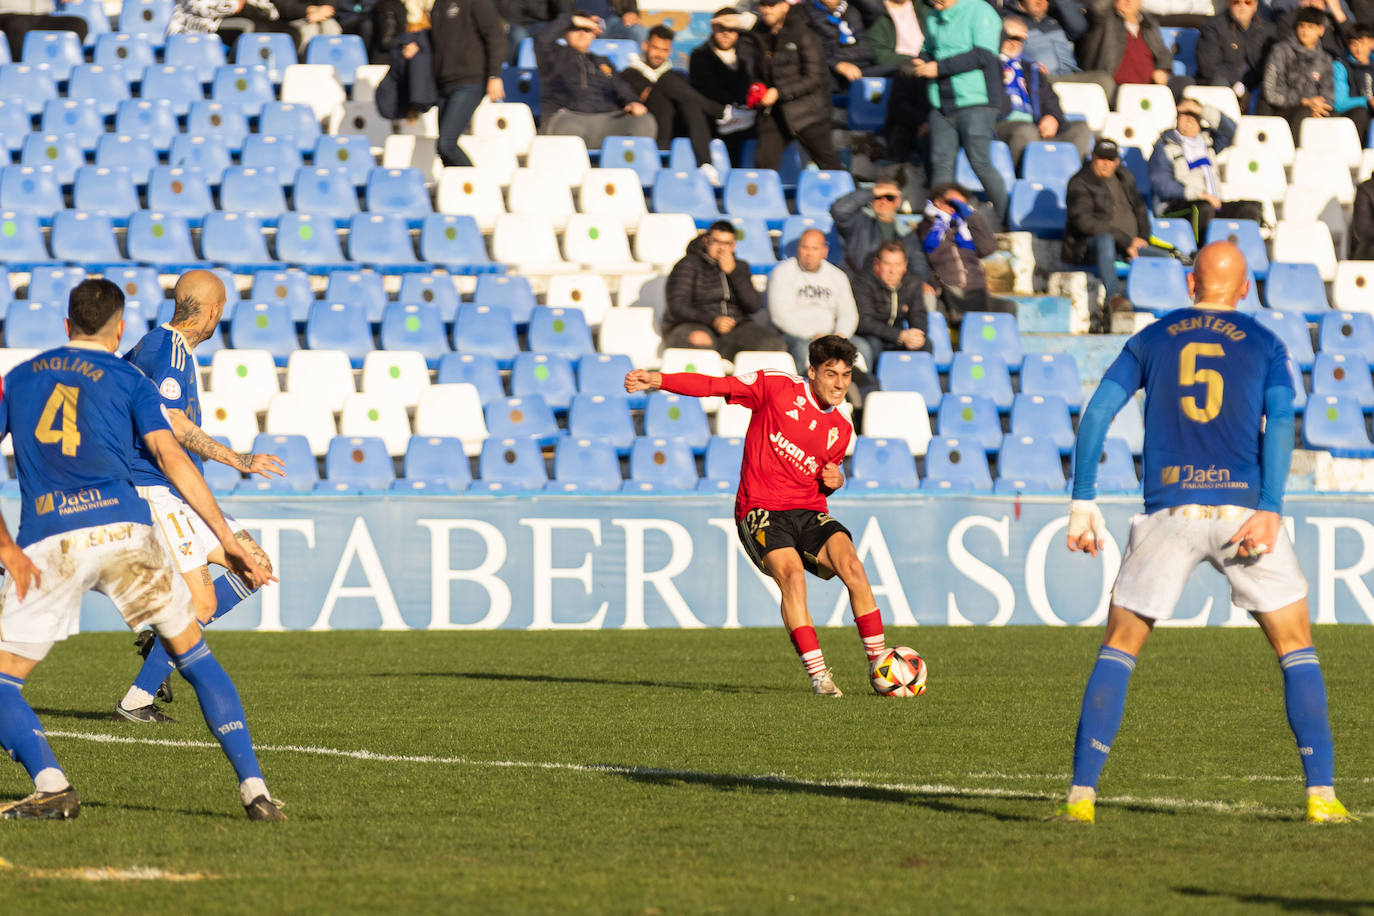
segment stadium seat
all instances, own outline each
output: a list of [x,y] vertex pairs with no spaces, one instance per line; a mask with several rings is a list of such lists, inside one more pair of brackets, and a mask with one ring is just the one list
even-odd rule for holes
[[415,414],[415,434],[425,436],[445,436],[458,438],[462,443],[464,452],[469,458],[477,455],[488,436],[483,407],[476,388],[472,384],[440,382],[422,390]]
[[160,45],[166,32],[171,16],[173,5],[162,0],[123,0],[117,22],[118,32],[129,33],[146,38]]
[[464,491],[471,482],[471,472],[468,459],[463,450],[461,441],[454,437],[428,436],[414,435],[411,439],[404,457],[403,470],[405,478],[437,482],[447,489],[457,492]]
[[1283,200],[1287,189],[1287,178],[1283,167],[1270,151],[1261,149],[1232,146],[1230,156],[1224,164],[1222,192],[1229,199],[1247,199],[1277,203]]
[[578,190],[579,208],[581,212],[595,215],[601,219],[618,218],[627,231],[637,227],[647,212],[644,196],[638,178],[633,170],[624,168],[591,168]]
[[1018,394],[1014,400],[1011,413],[1011,434],[1023,436],[1030,435],[1046,438],[1053,442],[1060,452],[1066,454],[1072,451],[1076,439],[1068,407],[1062,398],[1053,394],[1034,394],[1023,392]]
[[797,210],[799,214],[811,216],[828,215],[831,204],[837,199],[854,190],[853,178],[847,171],[804,170],[799,178],[796,194]]
[[[251,450],[258,435],[258,424],[256,413],[245,406],[230,399],[224,399],[211,392],[202,392],[200,396],[201,418],[201,428],[212,437],[226,441],[234,451],[243,452]],[[331,417],[328,423],[332,429],[333,422]]]
[[[225,171],[230,167],[232,161],[228,150],[218,138],[212,135],[207,137],[178,134],[172,138],[168,158],[171,166],[185,170],[194,170],[200,173],[203,181],[212,186],[221,185]],[[226,206],[222,209],[232,209]]]
[[642,219],[636,233],[634,249],[636,260],[643,264],[655,266],[669,271],[684,255],[688,245],[699,236],[691,216],[685,213],[647,213]]
[[0,168],[0,208],[34,214],[43,224],[50,222],[54,213],[63,208],[62,190],[54,170],[33,166],[8,165]]
[[1330,451],[1335,458],[1374,458],[1374,444],[1370,440],[1361,406],[1355,399],[1336,395],[1319,395],[1314,393],[1308,401],[1302,424],[1302,436],[1306,448]]
[[104,116],[94,99],[68,98],[50,100],[45,103],[40,120],[40,133],[47,135],[65,135],[73,138],[83,152],[92,152],[101,135],[105,132]]
[[298,269],[290,268],[282,270],[261,270],[254,273],[249,297],[255,301],[277,303],[287,306],[292,322],[305,323],[315,300],[309,275]]
[[1090,130],[1096,133],[1101,132],[1110,109],[1105,91],[1097,83],[1058,82],[1052,87],[1057,96],[1061,107],[1066,115],[1082,115]]
[[765,220],[757,217],[727,217],[734,228],[737,242],[736,257],[747,262],[754,273],[765,273],[771,270],[778,262]]
[[511,214],[546,219],[556,232],[562,232],[575,211],[571,191],[558,175],[537,172],[531,169],[516,169],[511,179],[507,196],[507,209]]
[[604,168],[630,169],[634,171],[642,187],[652,187],[655,177],[661,166],[657,145],[651,137],[607,136],[600,147],[600,166]]
[[728,481],[733,485],[737,484],[740,474],[744,451],[744,439],[740,437],[717,436],[712,436],[708,442],[705,459],[705,474],[707,479]]
[[179,215],[147,210],[141,210],[131,214],[128,226],[127,247],[130,260],[149,264],[167,271],[185,271],[200,266],[200,262],[192,246],[190,228],[186,219]]
[[725,179],[723,200],[726,213],[733,217],[757,218],[765,221],[771,229],[781,229],[782,223],[789,214],[783,192],[782,184],[777,172],[769,170],[750,170],[734,168]]
[[1374,380],[1371,376],[1370,365],[1366,356],[1342,353],[1318,353],[1312,371],[1312,397],[1335,395],[1355,400],[1365,412],[1374,410]]
[[591,166],[585,143],[578,136],[553,136],[539,135],[532,139],[526,162],[527,168],[553,171],[562,174],[569,187],[579,186]]
[[287,361],[285,392],[310,400],[331,415],[343,409],[344,397],[357,391],[352,366],[346,353],[334,350],[295,350]]
[[146,185],[152,169],[158,165],[157,151],[146,138],[119,134],[106,134],[100,138],[96,148],[95,162],[97,167],[106,168],[122,168],[134,185]]
[[536,299],[528,279],[517,275],[485,274],[478,277],[473,299],[475,303],[486,305],[499,305],[509,310],[513,321],[518,326],[526,325],[537,304]]
[[204,99],[198,75],[194,67],[162,64],[155,64],[146,68],[139,81],[141,86],[140,92],[142,99],[154,101],[163,100],[168,102],[173,113],[178,117],[184,117],[188,115],[191,104]]
[[507,102],[522,102],[529,106],[533,115],[538,118],[540,111],[540,94],[538,69],[533,66],[503,67],[502,78]]
[[656,368],[660,362],[659,351],[661,340],[655,328],[655,314],[651,307],[618,307],[611,310],[604,316],[599,333],[600,349],[604,352],[610,350],[628,355],[636,368]]
[[580,310],[549,307],[535,309],[530,319],[528,333],[529,349],[535,352],[563,355],[571,359],[576,359],[587,353],[596,352],[585,316]]
[[1064,199],[1065,189],[1026,180],[1018,180],[1011,186],[1008,219],[1009,227],[1014,231],[1028,231],[1043,238],[1058,238],[1062,236],[1067,216]]
[[332,218],[296,212],[286,212],[279,217],[276,238],[276,254],[278,259],[306,269],[324,271],[353,267],[344,261]]
[[921,482],[921,489],[926,490],[984,491],[993,489],[993,485],[983,442],[942,435],[931,440],[925,459],[925,475]]
[[[319,479],[316,459],[311,450],[309,441],[303,435],[262,433],[257,435],[253,441],[251,450],[257,454],[271,454],[281,458],[285,474],[283,479],[291,489],[299,492],[311,490]],[[206,462],[207,467],[212,463]]]
[[16,300],[8,304],[4,325],[4,341],[7,348],[29,348],[42,351],[65,345],[68,339],[64,322],[66,316],[65,309],[61,304],[38,301]]
[[85,164],[85,155],[73,136],[30,133],[22,144],[19,165],[46,169],[60,185],[69,186],[74,182],[76,169]]
[[568,416],[568,431],[572,437],[600,439],[609,443],[622,455],[627,454],[635,438],[635,429],[627,398],[613,394],[584,394],[576,394],[571,400]]
[[531,439],[492,437],[486,440],[482,446],[479,461],[479,479],[473,483],[472,489],[489,489],[490,484],[499,484],[501,489],[524,491],[542,490],[547,482],[547,474],[538,443]]
[[516,336],[516,329],[509,310],[505,307],[480,304],[464,304],[458,310],[453,331],[453,349],[461,353],[485,354],[495,359],[501,368],[509,368],[519,348]]
[[451,354],[444,331],[442,317],[437,307],[431,303],[397,302],[387,304],[381,318],[380,337],[383,350],[394,351],[417,351],[431,368],[438,368],[441,358]]
[[[1329,229],[1320,221],[1297,222],[1284,219],[1279,221],[1273,237],[1272,246],[1274,259],[1285,261],[1303,261],[1316,264],[1324,281],[1330,282],[1336,279],[1337,259]],[[1207,237],[1212,238],[1218,221],[1213,220]]]
[[358,187],[365,185],[372,169],[376,166],[376,161],[372,154],[370,144],[366,136],[351,134],[344,135],[323,135],[316,140],[312,158],[313,167],[340,169],[346,171],[352,184]]
[[1006,412],[1012,407],[1013,393],[1008,365],[999,357],[961,351],[954,354],[949,373],[949,394],[960,394],[977,395],[989,398],[999,410]]
[[550,278],[546,295],[547,306],[581,310],[587,324],[593,328],[600,326],[604,316],[612,307],[604,278],[599,274],[588,272],[556,275]]
[[1173,310],[1190,301],[1187,287],[1186,272],[1182,264],[1172,258],[1151,258],[1141,257],[1131,261],[1126,284],[1126,296],[1138,311],[1149,311],[1157,316]]
[[[123,167],[86,166],[77,170],[73,188],[73,200],[75,209],[110,217],[116,225],[126,225],[130,214],[140,208],[138,192],[128,169]],[[157,161],[154,153],[152,161]]]
[[1021,169],[1020,174],[1024,179],[1045,184],[1067,187],[1068,180],[1082,168],[1083,161],[1076,147],[1068,143],[1046,142],[1033,142],[1026,144],[1020,165]]
[[620,221],[589,214],[576,213],[569,218],[564,235],[564,250],[567,260],[603,274],[620,274],[645,271],[646,266],[635,262],[631,254],[627,237]]
[[383,312],[388,302],[382,275],[373,271],[356,270],[334,272],[329,277],[324,295],[326,301],[351,303],[362,307],[369,323],[377,323],[381,321]]
[[1066,485],[1060,458],[1060,451],[1049,437],[1029,435],[1018,435],[1014,433],[1004,437],[998,456],[998,477],[994,488],[996,492],[1020,493],[1025,492],[1063,492]]
[[577,363],[577,387],[579,393],[623,397],[637,409],[643,406],[644,393],[628,394],[623,389],[624,377],[635,368],[626,354],[598,352],[584,355]]
[[317,301],[312,304],[305,326],[305,346],[310,349],[336,349],[346,353],[355,369],[362,367],[364,358],[373,351],[373,342],[364,306],[354,303]]
[[52,260],[45,246],[37,217],[31,213],[3,209],[0,213],[0,263],[10,270],[26,270],[36,264],[45,264]]
[[[282,102],[307,104],[314,110],[316,118],[321,121],[329,119],[332,125],[341,119],[340,111],[348,104],[346,93],[333,68],[322,65],[300,64],[288,66],[282,77],[279,97]],[[375,102],[372,102],[372,114],[376,113]]]
[[298,346],[295,328],[289,309],[284,304],[268,302],[244,303],[237,307],[230,322],[229,332],[230,346],[236,349],[262,349],[271,352],[278,366],[285,366],[290,355]]
[[1332,306],[1343,311],[1356,311],[1374,313],[1374,261],[1347,260],[1338,263],[1332,288]]
[[[105,277],[119,286],[127,302],[139,302],[146,312],[155,315],[157,310],[166,299],[155,268],[128,266],[104,270]],[[233,306],[228,297],[238,298],[234,292],[227,292],[226,315]]]
[[151,169],[147,187],[148,209],[184,218],[191,227],[199,228],[205,215],[215,208],[209,185],[204,174],[197,169],[161,166]]
[[1022,361],[1019,376],[1021,394],[1054,395],[1062,399],[1071,412],[1077,412],[1083,404],[1083,390],[1075,359],[1071,352],[1027,354]]
[[403,455],[409,442],[412,431],[406,408],[400,404],[364,392],[346,394],[340,417],[340,434],[346,436],[376,436],[382,439],[389,455],[396,456]]
[[987,451],[994,451],[999,447],[1003,433],[996,406],[990,398],[981,395],[959,394],[951,392],[941,399],[937,414],[937,430],[940,437],[955,437],[978,443]]
[[851,131],[865,131],[873,133],[882,133],[886,119],[890,80],[883,77],[862,77],[850,83],[848,93],[848,126]]
[[255,349],[221,349],[212,356],[209,377],[209,390],[219,398],[256,413],[266,410],[275,396],[281,393],[274,359],[270,351]]
[[1019,367],[1023,356],[1023,352],[1015,315],[997,312],[968,312],[961,321],[960,348],[962,352],[999,357],[1012,369]]
[[1141,455],[1143,448],[1144,430],[1142,410],[1133,396],[1117,414],[1110,425],[1108,435],[1120,438],[1126,442],[1133,455]]
[[1099,461],[1097,471],[1097,488],[1099,492],[1107,492],[1138,493],[1140,484],[1130,449],[1125,440],[1110,436],[1105,441],[1104,449]]
[[332,217],[339,227],[346,226],[348,222],[360,209],[355,191],[346,171],[341,169],[317,167],[301,167],[294,173],[294,179],[287,182],[292,185],[294,210],[311,213],[318,217]]
[[871,484],[881,489],[916,489],[919,485],[917,470],[907,441],[899,438],[887,438],[865,435],[857,437],[849,475],[854,481]]
[[332,65],[338,75],[340,82],[346,87],[353,86],[356,69],[369,63],[367,50],[362,38],[356,34],[343,34],[341,35],[317,35],[310,39],[306,47],[304,64]]
[[230,166],[224,170],[220,191],[221,209],[254,217],[267,226],[275,226],[278,219],[287,209],[282,187],[273,170],[238,166]]
[[[494,230],[498,217],[507,211],[495,171],[475,167],[446,167],[441,174],[436,190],[437,208],[440,213],[471,216],[483,232]],[[516,169],[517,172],[529,171]]]
[[571,361],[566,356],[537,352],[519,352],[515,357],[512,369],[511,384],[512,395],[517,398],[538,395],[557,413],[566,412],[576,391],[576,385]]
[[[171,103],[165,100],[142,98],[122,101],[117,106],[114,125],[114,134],[136,138],[160,152],[168,150],[178,133],[177,115]],[[97,154],[97,164],[124,164],[119,162],[104,162]]]
[[428,270],[429,266],[417,260],[405,217],[398,214],[365,212],[356,214],[349,222],[348,239],[349,258],[356,263],[369,265],[375,269],[393,272]]
[[711,435],[705,411],[697,398],[661,392],[651,393],[647,399],[644,417],[644,436],[680,439],[693,451],[699,454],[703,452]]
[[531,395],[526,397],[514,397],[490,402],[483,407],[487,430],[494,437],[519,437],[535,439],[544,445],[551,445],[557,440],[561,433],[556,423],[553,411],[540,395]]
[[[101,115],[107,117],[114,114],[120,101],[130,98],[128,86],[120,71],[97,64],[81,64],[74,68],[68,83],[66,98],[70,100],[93,102]],[[0,130],[6,129],[5,119],[0,115]],[[19,137],[9,131],[11,142],[17,141]],[[9,105],[12,110],[22,110],[19,104]]]
[[577,483],[581,489],[597,492],[615,492],[620,489],[622,482],[616,451],[610,443],[600,439],[569,437],[557,442],[554,460],[554,483]]
[[[630,454],[630,482],[648,482],[665,491],[690,491],[696,488],[698,480],[692,447],[685,440],[648,435],[634,439]],[[701,451],[705,448],[703,440]],[[627,486],[621,489],[633,489]]]
[[[481,232],[472,217],[461,215],[430,214],[424,217],[420,235],[420,257],[426,263],[421,268],[427,272],[437,265],[454,274],[480,274],[503,270],[502,265],[493,265],[488,258]],[[547,240],[556,254],[557,248],[550,229]]]
[[[92,54],[93,64],[100,66],[110,73],[120,75],[126,84],[140,80],[146,68],[156,63],[154,48],[148,35],[121,30],[96,36]],[[77,67],[72,74],[75,78]],[[174,60],[173,64],[180,63]]]
[[365,188],[366,209],[378,213],[401,214],[417,224],[424,214],[432,211],[429,194],[426,186],[424,173],[414,168],[378,168],[372,170]]
[[[717,351],[708,349],[688,348],[667,348],[663,351],[660,367],[663,372],[672,373],[684,372],[715,376],[723,376],[727,374],[723,359]],[[707,414],[714,415],[719,411],[724,403],[724,398],[717,396],[697,399]]]
[[1374,352],[1374,317],[1365,312],[1331,312],[1321,318],[1318,324],[1318,351],[1323,352],[1337,352],[1357,354],[1367,357]]
[[276,99],[275,89],[264,68],[256,66],[236,65],[224,65],[216,68],[211,83],[210,99],[217,102],[238,104],[250,118],[258,117],[264,105]]
[[704,174],[697,170],[675,170],[663,169],[655,176],[652,194],[652,209],[657,213],[682,213],[690,216],[702,228],[722,217],[713,189]]
[[[114,222],[107,216],[75,210],[59,210],[54,216],[51,239],[54,259],[80,263],[92,270],[106,270],[118,265],[123,266],[127,260],[120,254],[115,241]],[[19,268],[20,262],[9,258],[8,265],[12,268]],[[155,309],[158,303],[149,303]],[[0,256],[4,247],[0,246]]]
[[736,355],[734,361],[736,376],[767,369],[779,371],[792,375],[796,375],[796,363],[786,351],[757,351],[741,350]]
[[278,137],[259,134],[250,134],[245,138],[240,158],[240,165],[264,169],[271,169],[281,183],[285,184],[290,183],[302,166],[302,156],[297,147],[288,140]]
[[168,35],[163,51],[163,61],[168,64],[194,67],[199,81],[205,85],[213,82],[217,68],[227,65],[224,43],[214,33],[182,32]]
[[489,136],[477,137],[465,134],[459,137],[459,147],[469,159],[472,167],[482,169],[484,173],[493,176],[497,184],[502,187],[508,185],[519,164],[514,147],[506,138]]
[[30,273],[27,296],[31,300],[55,304],[65,307],[70,291],[85,278],[86,272],[83,268],[54,265],[35,267]]
[[1117,112],[1126,113],[1152,125],[1157,133],[1173,128],[1176,122],[1176,111],[1172,92],[1168,86],[1149,84],[1125,84],[1118,87],[1115,103]]
[[[1355,123],[1348,118],[1339,117],[1327,119],[1304,118],[1299,126],[1298,154],[1305,150],[1317,150],[1336,157],[1349,169],[1356,169],[1361,162],[1363,142],[1357,131]],[[1297,172],[1295,155],[1295,177]]]
[[16,101],[32,116],[38,115],[47,101],[58,97],[56,82],[47,68],[23,63],[2,63],[0,67],[0,98]]
[[[200,140],[222,146],[225,153],[237,153],[241,151],[248,135],[247,116],[240,107],[234,104],[209,101],[192,102],[187,119],[186,135],[193,140]],[[201,159],[197,159],[202,168],[206,167]],[[173,138],[173,149],[177,147],[177,140]]]
[[325,478],[331,483],[343,483],[354,489],[369,490],[389,489],[395,477],[391,458],[382,439],[374,436],[354,436],[340,435],[331,441],[325,457]]
[[493,103],[489,101],[480,105],[474,113],[469,125],[472,134],[479,137],[498,137],[507,141],[518,155],[528,154],[530,145],[537,134],[534,118],[528,105],[513,101]]
[[1197,249],[1197,243],[1191,223],[1187,220],[1179,218],[1168,219],[1156,217],[1151,215],[1151,236],[1167,243],[1179,251],[1186,254],[1194,254]]
[[235,41],[233,48],[233,63],[266,68],[268,77],[275,83],[282,80],[286,67],[298,63],[295,45],[288,33],[253,32],[241,34]]
[[903,439],[908,443],[910,455],[925,455],[932,434],[926,400],[918,393],[913,391],[893,391],[884,390],[870,392],[865,399],[862,430],[864,436],[888,439]]
[[434,271],[429,273],[408,273],[403,275],[398,294],[398,301],[402,303],[411,303],[432,304],[438,309],[441,319],[446,323],[452,322],[460,301],[452,277],[441,271]]
[[1312,369],[1314,356],[1310,335],[1305,318],[1301,313],[1293,311],[1279,311],[1270,309],[1257,312],[1253,317],[1260,323],[1276,334],[1284,343],[1295,366],[1300,370]]

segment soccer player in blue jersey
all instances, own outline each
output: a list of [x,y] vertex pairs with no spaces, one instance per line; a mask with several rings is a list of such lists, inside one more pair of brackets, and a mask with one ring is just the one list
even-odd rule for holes
[[1218,241],[1201,249],[1188,283],[1195,305],[1170,312],[1132,337],[1106,373],[1082,417],[1077,442],[1067,547],[1096,555],[1106,530],[1095,502],[1097,464],[1111,420],[1139,387],[1145,389],[1144,514],[1134,518],[1112,595],[1105,637],[1085,690],[1075,741],[1072,784],[1058,819],[1092,824],[1098,780],[1121,722],[1130,675],[1155,622],[1170,617],[1191,572],[1204,560],[1228,578],[1233,603],[1251,613],[1277,654],[1283,678],[1288,721],[1295,736],[1307,784],[1307,821],[1336,824],[1353,819],[1334,794],[1334,757],[1324,681],[1312,639],[1305,580],[1280,515],[1294,439],[1293,382],[1286,346],[1261,324],[1236,309],[1250,282],[1244,257],[1235,245]]
[[[203,459],[214,460],[241,471],[269,477],[285,473],[276,455],[233,452],[200,429],[199,379],[193,349],[217,331],[226,299],[224,285],[213,272],[193,269],[182,276],[174,288],[175,310],[170,322],[147,333],[125,357],[154,382],[166,407],[174,435],[199,471]],[[231,610],[255,591],[251,585],[231,570],[213,581],[207,562],[227,567],[221,546],[167,478],[146,445],[139,443],[132,465],[134,483],[151,508],[154,525],[159,529],[175,564],[190,588],[198,618],[204,626]],[[151,631],[143,631],[135,642],[145,662],[115,711],[115,717],[141,722],[173,722],[154,702],[155,697],[171,701],[172,660]],[[226,517],[227,524],[261,567],[271,573],[272,567],[265,553],[232,517]]]
[[6,525],[0,518],[0,557],[10,572],[0,587],[0,746],[27,770],[36,788],[32,795],[0,806],[0,819],[76,818],[80,798],[54,756],[38,719],[21,692],[25,679],[56,642],[77,631],[82,594],[91,589],[108,595],[131,629],[150,625],[160,636],[180,672],[194,687],[206,722],[238,775],[241,800],[251,820],[285,820],[262,778],[236,688],[202,638],[189,590],[171,563],[146,502],[136,492],[131,468],[135,441],[141,438],[153,459],[221,543],[229,568],[256,586],[272,580],[230,530],[203,479],[175,439],[156,387],[136,367],[114,355],[123,331],[123,295],[115,284],[103,279],[84,280],[70,294],[67,324],[70,342],[18,365],[6,376],[0,407],[0,438],[12,434],[22,502],[17,544],[39,572],[16,560]]

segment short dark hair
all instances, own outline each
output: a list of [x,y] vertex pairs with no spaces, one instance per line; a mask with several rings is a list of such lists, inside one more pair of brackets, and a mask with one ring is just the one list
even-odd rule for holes
[[732,223],[726,220],[717,220],[711,224],[706,230],[707,234],[718,232],[726,232],[732,235],[737,235],[736,228]]
[[1374,25],[1362,24],[1356,24],[1348,33],[1346,37],[1347,41],[1369,39],[1374,38]]
[[669,26],[662,24],[658,24],[649,29],[647,36],[649,38],[655,38],[672,42],[675,37],[675,32]]
[[968,190],[958,183],[952,181],[937,184],[930,189],[930,200],[937,201],[946,199],[950,192],[958,192],[966,201],[970,195]]
[[899,241],[893,240],[882,243],[874,253],[873,257],[875,261],[879,260],[884,253],[898,253],[902,254],[903,258],[909,261],[910,259],[904,244]]
[[1324,11],[1313,7],[1302,7],[1298,9],[1295,21],[1295,25],[1304,23],[1318,25],[1325,27],[1326,23],[1327,15]]
[[809,365],[813,368],[819,368],[832,361],[839,361],[851,367],[854,365],[858,352],[854,344],[847,338],[832,334],[815,339],[809,344],[808,353]]
[[123,292],[118,285],[105,278],[84,279],[72,289],[69,296],[68,319],[72,333],[89,336],[97,334],[107,326],[111,319],[122,314],[125,301]]
[[712,14],[712,18],[716,18],[724,15],[737,14],[739,11],[735,6],[726,6],[717,10]]

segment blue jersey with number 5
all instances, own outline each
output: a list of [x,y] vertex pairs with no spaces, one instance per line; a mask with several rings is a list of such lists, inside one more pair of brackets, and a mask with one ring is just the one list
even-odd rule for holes
[[4,379],[4,398],[0,402],[0,437],[7,433],[12,437],[23,506],[17,542],[22,547],[51,536],[77,529],[123,521],[151,524],[148,504],[136,494],[131,473],[135,439],[154,431],[170,429],[157,389],[138,369],[108,351],[64,345],[16,366]]
[[1257,506],[1260,498],[1261,438],[1265,390],[1277,386],[1294,389],[1288,353],[1280,339],[1249,316],[1232,310],[1188,308],[1170,312],[1132,337],[1104,376],[1130,392],[1145,389],[1144,498],[1146,512],[1185,504]]
[[[200,426],[201,416],[198,389],[198,369],[191,349],[181,332],[163,325],[150,331],[126,354],[125,359],[140,369],[154,383],[166,408],[182,410],[192,423]],[[140,439],[135,443],[136,449],[132,467],[134,484],[138,486],[170,486],[169,482]],[[188,450],[188,456],[199,471],[202,467],[202,457]]]

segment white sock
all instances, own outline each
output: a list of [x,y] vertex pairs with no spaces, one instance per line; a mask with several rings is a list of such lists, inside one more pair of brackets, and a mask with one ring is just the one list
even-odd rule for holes
[[252,802],[256,798],[263,795],[271,796],[268,791],[264,780],[259,777],[251,777],[242,781],[240,785],[240,790],[242,802],[246,805]]
[[1326,801],[1335,801],[1334,786],[1308,786],[1307,791],[1307,797],[1317,796]]
[[131,686],[119,705],[126,710],[133,710],[153,704],[155,697],[147,692],[137,687]]
[[1083,800],[1095,801],[1096,791],[1093,787],[1079,786],[1071,786],[1067,800],[1069,804],[1074,804]]
[[70,787],[70,782],[60,769],[53,767],[49,767],[40,771],[34,778],[35,789],[39,792],[49,793],[62,791]]

